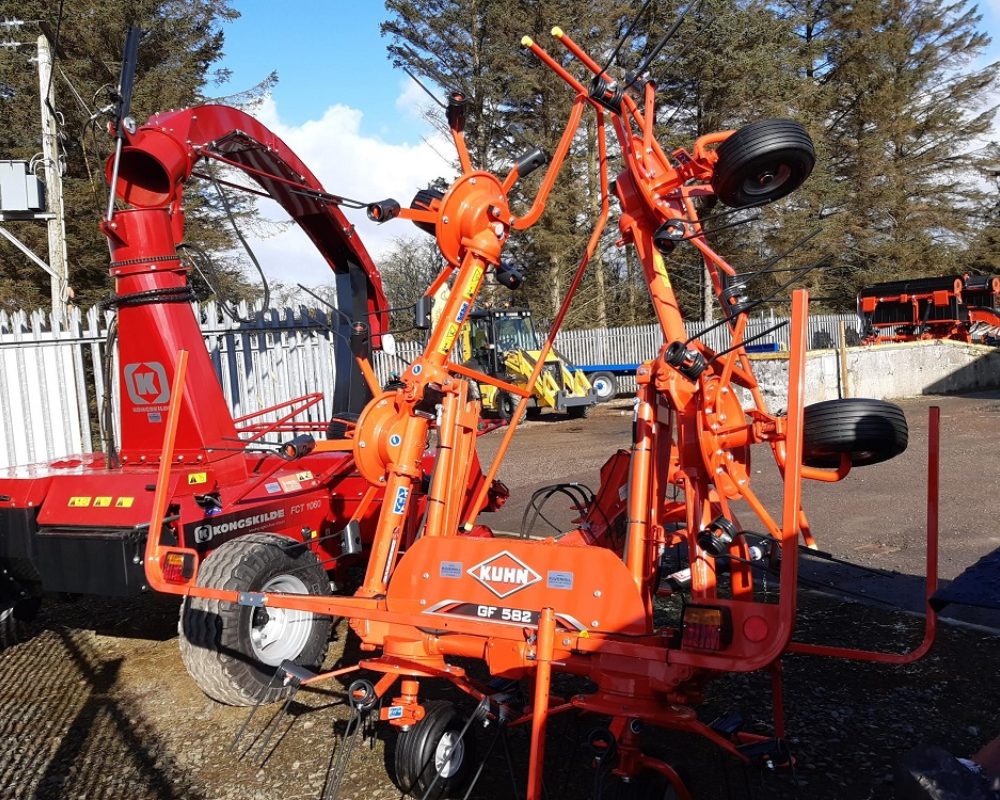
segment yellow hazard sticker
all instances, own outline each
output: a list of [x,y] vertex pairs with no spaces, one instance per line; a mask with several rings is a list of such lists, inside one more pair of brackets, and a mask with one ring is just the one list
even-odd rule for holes
[[94,498],[93,505],[95,507],[106,508],[111,506],[113,497],[107,496],[98,496]]
[[670,279],[666,267],[665,262],[662,256],[659,252],[654,251],[653,256],[654,268],[656,272],[663,280],[667,287],[671,287]]
[[115,508],[131,508],[134,503],[134,497],[129,497],[124,496],[116,498],[118,499],[115,502]]
[[438,350],[441,354],[446,355],[450,352],[459,331],[459,325],[453,322],[448,324],[448,326]]
[[198,472],[196,473],[189,473],[187,480],[188,485],[194,485],[207,483],[207,472]]
[[82,507],[90,507],[93,498],[89,496],[74,496],[69,498],[68,506],[77,508]]
[[315,475],[310,471],[304,471],[297,473],[296,478],[299,481],[306,481],[313,480]]
[[464,298],[467,300],[473,300],[483,277],[484,272],[482,268],[477,266],[473,271],[464,293]]

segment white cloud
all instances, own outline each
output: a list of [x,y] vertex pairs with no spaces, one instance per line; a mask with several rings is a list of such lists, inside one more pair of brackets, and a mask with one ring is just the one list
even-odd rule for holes
[[[435,177],[453,177],[450,142],[430,131],[424,139],[413,143],[391,144],[361,132],[363,111],[342,105],[331,106],[317,119],[294,125],[284,124],[274,100],[268,97],[255,112],[256,117],[282,139],[318,178],[326,191],[367,202],[393,197],[405,207],[416,192]],[[271,238],[248,238],[269,279],[289,285],[297,284],[316,285],[327,281],[330,271],[313,245],[296,225]],[[345,213],[356,226],[361,239],[376,263],[393,238],[418,233],[412,224],[398,219],[380,226],[369,221],[363,211],[345,209]],[[281,208],[269,201],[263,201],[260,207],[265,216],[274,219],[288,219]]]
[[433,106],[433,100],[416,82],[408,77],[400,82],[400,92],[395,102],[395,108],[400,112],[415,120],[424,121],[424,114],[426,109]]

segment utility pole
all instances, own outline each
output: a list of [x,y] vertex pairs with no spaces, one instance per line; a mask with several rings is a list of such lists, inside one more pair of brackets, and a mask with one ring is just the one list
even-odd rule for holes
[[68,286],[68,268],[66,246],[65,221],[57,122],[54,112],[55,99],[52,56],[47,35],[41,34],[37,41],[37,57],[39,78],[43,160],[46,190],[46,206],[50,216],[47,221],[49,264],[53,273],[51,280],[51,297],[53,314],[65,320],[66,308],[65,303]]

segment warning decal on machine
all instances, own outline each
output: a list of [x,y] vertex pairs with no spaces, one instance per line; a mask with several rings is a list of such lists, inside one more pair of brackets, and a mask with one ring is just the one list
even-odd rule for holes
[[93,498],[89,496],[74,496],[69,498],[68,505],[70,507],[90,507]]

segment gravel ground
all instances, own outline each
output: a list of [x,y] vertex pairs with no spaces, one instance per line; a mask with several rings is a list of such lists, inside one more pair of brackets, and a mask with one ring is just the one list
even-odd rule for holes
[[[46,605],[36,638],[0,654],[0,798],[107,798],[219,800],[319,800],[347,717],[340,684],[300,694],[262,752],[260,731],[276,709],[261,710],[238,747],[229,749],[248,712],[220,706],[202,696],[186,676],[176,648],[176,604],[150,596],[128,605],[102,600],[60,600]],[[795,772],[768,773],[742,769],[699,740],[661,732],[648,735],[648,746],[682,768],[696,798],[892,798],[891,765],[917,742],[935,742],[964,755],[998,731],[1000,639],[980,629],[946,624],[928,658],[908,667],[889,667],[796,656],[784,659],[787,727],[796,761]],[[855,472],[840,486],[809,486],[805,501],[823,548],[865,566],[898,571],[895,583],[917,586],[922,568],[923,480],[927,399],[903,402],[912,430],[910,450],[892,463]],[[1000,543],[996,523],[984,512],[994,509],[998,478],[987,455],[1000,444],[1000,393],[935,400],[943,406],[942,575],[950,578]],[[488,521],[503,529],[518,529],[523,502],[537,486],[565,478],[596,483],[596,469],[615,448],[627,445],[630,418],[627,407],[602,407],[590,421],[546,420],[528,423],[502,475],[514,491],[513,506]],[[832,644],[905,649],[920,640],[922,621],[912,615],[815,593],[804,595],[795,638]],[[566,716],[553,723],[546,767],[550,797],[587,798],[592,784],[587,755],[575,743],[596,721]],[[739,709],[751,730],[767,731],[770,712],[770,678],[759,674],[726,676],[710,685],[702,719]],[[385,775],[383,741],[354,748],[340,800],[400,797]],[[474,797],[483,800],[513,797],[503,760],[494,756]],[[769,503],[778,496],[777,482],[762,461],[754,484]],[[516,770],[524,772],[524,733],[511,734]],[[329,655],[331,665],[343,654],[343,625]],[[487,454],[499,435],[494,434],[481,442]],[[581,688],[561,681],[562,692]]]

